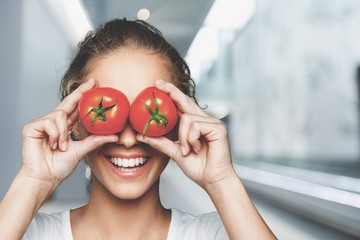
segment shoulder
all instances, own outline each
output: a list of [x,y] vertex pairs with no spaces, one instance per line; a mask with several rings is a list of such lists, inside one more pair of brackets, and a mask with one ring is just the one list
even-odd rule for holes
[[66,210],[61,212],[49,214],[43,213],[39,213],[35,216],[27,230],[24,236],[23,240],[30,240],[35,239],[39,240],[44,239],[67,239],[71,240],[70,235],[71,237],[70,215],[70,211]]
[[206,213],[198,216],[195,216],[181,211],[176,209],[172,209],[172,215],[169,233],[168,240],[183,239],[204,239],[208,240],[212,239],[217,240],[223,240],[228,239],[225,229],[221,220],[217,212]]

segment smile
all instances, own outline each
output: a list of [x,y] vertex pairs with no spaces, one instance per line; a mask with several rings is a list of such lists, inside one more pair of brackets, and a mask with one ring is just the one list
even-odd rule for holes
[[144,157],[130,158],[121,158],[111,157],[110,160],[113,166],[117,167],[121,172],[128,173],[134,172],[136,171],[143,165],[147,162],[148,158]]

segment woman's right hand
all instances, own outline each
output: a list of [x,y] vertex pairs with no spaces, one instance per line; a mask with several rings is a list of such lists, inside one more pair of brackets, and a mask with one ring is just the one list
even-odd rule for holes
[[100,136],[92,135],[79,141],[72,141],[69,135],[74,125],[79,118],[77,107],[78,102],[84,93],[95,86],[95,81],[91,79],[78,87],[75,91],[65,98],[55,110],[47,115],[28,124],[23,129],[23,147],[22,152],[23,164],[21,170],[22,173],[34,180],[49,184],[52,191],[65,179],[73,173],[80,160],[84,158],[88,153],[106,143],[112,142],[116,142],[118,137],[114,135],[106,136]]

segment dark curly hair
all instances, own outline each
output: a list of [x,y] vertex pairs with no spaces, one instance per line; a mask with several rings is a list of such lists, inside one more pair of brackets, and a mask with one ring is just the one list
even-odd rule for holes
[[185,61],[174,47],[165,40],[161,32],[153,26],[146,22],[139,20],[132,21],[125,19],[114,19],[102,25],[93,31],[89,32],[83,41],[79,43],[76,55],[62,79],[60,89],[60,96],[61,101],[81,84],[86,73],[87,65],[91,59],[101,57],[119,49],[130,47],[149,50],[155,54],[157,54],[170,63],[174,78],[174,84],[183,92],[190,97],[197,103],[195,96],[195,84],[191,76],[190,69]]

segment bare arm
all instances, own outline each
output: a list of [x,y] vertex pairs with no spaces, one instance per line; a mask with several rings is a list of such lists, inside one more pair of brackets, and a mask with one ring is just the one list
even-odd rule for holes
[[69,133],[78,117],[77,108],[77,104],[83,93],[91,88],[95,85],[95,81],[89,81],[82,85],[65,99],[55,110],[49,114],[26,125],[23,130],[22,166],[18,174],[15,178],[0,204],[0,239],[21,239],[28,227],[31,221],[41,206],[63,180],[70,176],[74,171],[79,162],[87,153],[108,142],[117,141],[117,136],[98,136],[92,135],[81,141],[72,142],[69,137]]
[[227,131],[220,120],[213,118],[207,114],[200,108],[188,97],[173,85],[163,81],[156,81],[156,87],[163,91],[168,93],[179,109],[180,120],[178,133],[179,139],[178,143],[170,140],[165,137],[155,138],[144,138],[138,136],[138,141],[142,141],[163,152],[176,162],[186,175],[206,191],[209,195],[218,211],[228,235],[232,239],[276,239],[274,235],[264,221],[256,209],[248,195],[240,179],[233,168],[228,140]]
[[215,183],[207,187],[207,191],[217,209],[226,229],[230,239],[276,239],[275,235],[270,230],[253,204],[238,176],[234,173],[226,179],[222,180],[221,182]]
[[29,177],[21,171],[20,171],[13,181],[8,191],[0,204],[0,230],[1,234],[4,239],[21,239],[34,216],[44,202],[52,192],[52,187],[49,183]]

